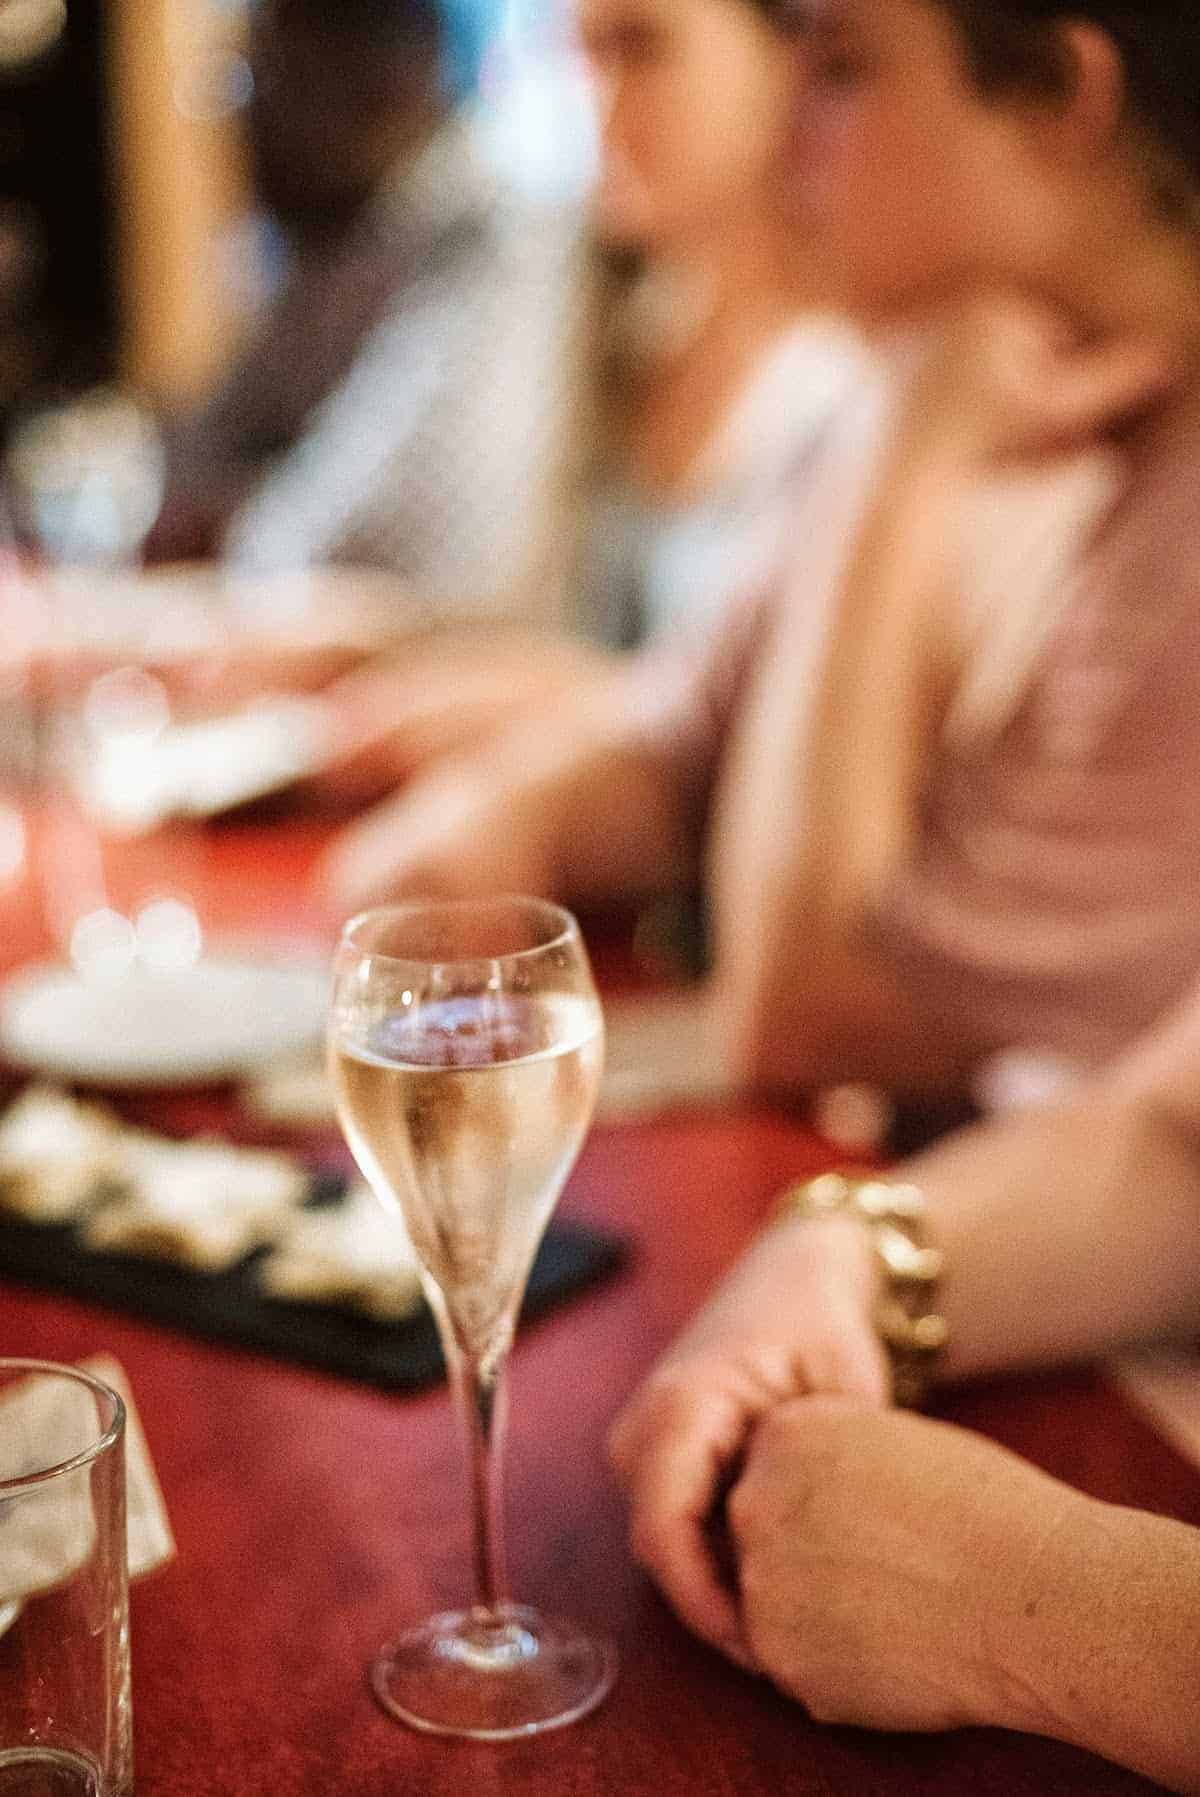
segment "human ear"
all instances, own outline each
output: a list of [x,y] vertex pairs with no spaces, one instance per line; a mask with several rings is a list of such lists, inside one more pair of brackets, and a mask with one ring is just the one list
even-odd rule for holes
[[1045,119],[1045,128],[1053,135],[1056,154],[1073,160],[1092,161],[1110,148],[1121,124],[1126,100],[1126,83],[1121,53],[1109,32],[1088,22],[1076,20],[1064,24],[1057,33],[1060,71],[1052,114]]

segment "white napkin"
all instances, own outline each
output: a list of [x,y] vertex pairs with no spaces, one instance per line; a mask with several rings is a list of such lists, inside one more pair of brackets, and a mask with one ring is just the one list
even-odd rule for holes
[[[84,1563],[92,1551],[95,1537],[89,1467],[84,1467],[21,1494],[0,1507],[0,1600],[10,1603],[59,1585]],[[12,1387],[0,1401],[0,1476],[13,1481],[72,1459],[95,1434],[95,1405],[86,1389],[66,1381],[48,1381],[33,1377]]]
[[122,1367],[109,1355],[97,1355],[81,1363],[81,1370],[90,1373],[117,1391],[126,1405],[127,1546],[129,1575],[133,1579],[144,1576],[172,1559],[177,1551],[167,1515],[164,1500],[129,1383]]
[[[23,1599],[67,1580],[90,1555],[96,1536],[88,1466],[0,1506],[0,1633],[16,1617]],[[31,1379],[15,1385],[0,1401],[0,1476],[10,1480],[71,1458],[95,1433],[94,1404],[85,1390],[70,1383]],[[175,1544],[140,1422],[123,1370],[109,1356],[96,1356],[80,1366],[117,1390],[126,1405],[127,1548],[130,1577],[142,1576],[174,1556]]]

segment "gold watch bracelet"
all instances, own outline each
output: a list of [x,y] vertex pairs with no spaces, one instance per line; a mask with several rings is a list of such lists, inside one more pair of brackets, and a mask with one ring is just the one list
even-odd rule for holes
[[943,1254],[925,1243],[926,1197],[917,1185],[867,1175],[831,1171],[787,1189],[778,1201],[776,1216],[816,1220],[845,1215],[864,1225],[880,1277],[872,1321],[890,1361],[895,1404],[916,1409],[924,1400],[936,1360],[948,1342],[948,1323],[936,1305],[943,1268]]

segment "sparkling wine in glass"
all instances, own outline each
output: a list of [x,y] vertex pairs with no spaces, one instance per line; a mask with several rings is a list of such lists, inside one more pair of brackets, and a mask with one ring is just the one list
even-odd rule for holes
[[594,1707],[611,1686],[615,1665],[611,1644],[509,1600],[500,1513],[506,1362],[533,1255],[590,1123],[602,1066],[604,1025],[579,930],[569,912],[530,898],[500,898],[475,902],[420,902],[363,912],[346,926],[337,952],[329,1038],[330,1062],[341,1124],[356,1161],[382,1202],[402,1213],[421,1266],[424,1289],[438,1327],[466,1440],[472,1504],[475,1600],[470,1609],[433,1616],[386,1646],[371,1668],[374,1691],[390,1713],[425,1731],[500,1741],[569,1723]]

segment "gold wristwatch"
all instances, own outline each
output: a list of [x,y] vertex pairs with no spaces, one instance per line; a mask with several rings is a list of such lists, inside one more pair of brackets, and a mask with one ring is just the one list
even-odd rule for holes
[[880,1282],[874,1313],[874,1325],[889,1357],[892,1371],[894,1402],[901,1407],[917,1408],[925,1396],[933,1364],[945,1346],[948,1334],[947,1323],[936,1307],[937,1288],[943,1272],[943,1255],[924,1243],[925,1196],[918,1186],[860,1174],[829,1172],[790,1188],[779,1198],[778,1215],[816,1219],[842,1214],[858,1219],[867,1230],[879,1266]]

